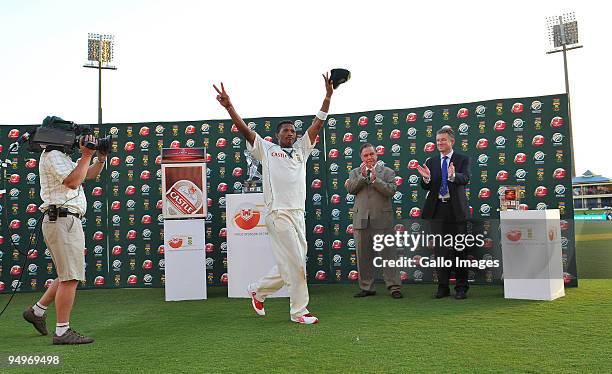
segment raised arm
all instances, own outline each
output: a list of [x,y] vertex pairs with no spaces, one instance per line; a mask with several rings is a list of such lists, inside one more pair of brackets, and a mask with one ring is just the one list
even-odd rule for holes
[[[96,159],[95,157],[96,162],[89,166],[85,179],[88,180],[96,179],[104,167],[106,162],[107,154],[100,150],[98,150]],[[98,140],[91,135],[90,141],[94,142],[97,145]]]
[[239,130],[248,142],[252,145],[255,139],[255,134],[247,125],[244,121],[239,115],[234,108],[226,91],[225,91],[223,83],[221,81],[221,91],[217,86],[213,84],[213,88],[214,87],[218,94],[216,98],[222,106],[226,109],[232,120]]
[[327,72],[323,77],[325,83],[326,95],[323,101],[320,111],[316,116],[311,126],[310,126],[307,131],[312,144],[314,144],[317,135],[324,123],[326,117],[329,110],[331,97],[333,93],[333,82],[329,79],[329,75]]
[[[70,174],[63,178],[62,184],[70,189],[75,190],[82,184],[87,177],[89,173],[90,164],[93,154],[95,151],[85,146],[85,141],[93,140],[93,137],[91,135],[87,135],[80,144],[81,157],[77,163],[77,165],[70,173]],[[57,161],[51,166],[57,168],[62,168]]]

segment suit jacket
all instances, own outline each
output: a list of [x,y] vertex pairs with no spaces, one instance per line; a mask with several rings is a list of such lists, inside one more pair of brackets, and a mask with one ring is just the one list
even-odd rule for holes
[[[465,190],[465,185],[469,183],[470,173],[469,168],[470,166],[469,157],[456,151],[454,151],[449,163],[452,162],[455,167],[455,177],[453,182],[448,181],[448,189],[454,217],[456,221],[465,221],[469,216],[469,212]],[[431,173],[431,178],[429,183],[425,183],[421,179],[421,186],[428,192],[422,214],[423,219],[432,219],[438,202],[439,191],[441,184],[441,160],[439,152],[437,155],[428,159],[425,164],[429,169]]]
[[365,229],[369,227],[377,229],[387,229],[392,227],[393,223],[393,212],[391,202],[391,197],[396,193],[395,174],[393,170],[387,167],[378,164],[374,167],[377,175],[373,183],[369,183],[368,178],[362,176],[360,168],[356,168],[351,171],[349,175],[349,179],[346,186],[349,193],[355,195],[355,201],[353,211],[353,229]]

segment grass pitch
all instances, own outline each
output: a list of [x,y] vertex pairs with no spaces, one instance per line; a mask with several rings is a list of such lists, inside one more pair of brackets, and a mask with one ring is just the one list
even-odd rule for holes
[[[164,302],[163,289],[128,289],[79,291],[71,324],[79,331],[95,338],[95,343],[82,346],[52,346],[50,337],[39,336],[21,317],[22,308],[36,301],[38,294],[18,294],[7,314],[0,319],[0,358],[5,366],[8,354],[59,355],[62,363],[57,367],[14,369],[10,372],[60,371],[65,372],[310,372],[552,372],[612,372],[612,280],[583,280],[579,288],[567,289],[565,297],[552,302],[508,300],[503,298],[503,288],[498,286],[473,286],[467,300],[431,299],[436,285],[416,285],[404,287],[405,299],[395,300],[382,291],[377,296],[360,299],[353,298],[356,287],[348,285],[311,286],[310,310],[322,320],[318,325],[306,326],[290,323],[287,299],[269,299],[266,303],[267,317],[256,317],[247,299],[225,299],[225,288],[212,288],[206,301]],[[53,332],[54,314],[52,310],[48,318]]]
[[[204,301],[164,302],[164,289],[79,290],[71,323],[78,331],[96,338],[96,343],[82,346],[52,346],[50,337],[39,336],[21,317],[21,311],[41,295],[33,293],[19,294],[0,321],[0,372],[72,372],[76,373],[153,372],[249,372],[332,373],[357,372],[380,373],[433,372],[561,373],[588,372],[604,373],[612,371],[612,240],[603,238],[612,231],[612,222],[576,222],[579,287],[566,290],[566,297],[550,302],[505,300],[501,286],[472,286],[467,300],[432,299],[436,285],[408,285],[403,288],[405,299],[393,300],[383,290],[380,284],[378,296],[359,299],[351,297],[358,289],[353,285],[323,285],[310,287],[310,310],[322,320],[317,326],[300,326],[289,321],[287,299],[269,299],[266,303],[267,317],[256,317],[247,299],[227,299],[225,288],[209,288],[209,299]],[[59,355],[61,362],[59,366],[7,368],[7,355]],[[55,313],[51,310],[48,318],[51,334],[54,328]],[[1,295],[0,302],[3,306],[9,295]]]

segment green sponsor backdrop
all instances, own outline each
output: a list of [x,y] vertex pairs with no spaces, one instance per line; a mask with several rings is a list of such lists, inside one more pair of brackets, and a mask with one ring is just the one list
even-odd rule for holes
[[[567,285],[577,286],[571,184],[570,146],[566,95],[483,101],[472,103],[333,115],[329,117],[308,162],[307,181],[306,222],[308,243],[308,274],[310,283],[355,282],[357,278],[355,246],[352,239],[351,210],[355,198],[346,192],[344,184],[351,169],[360,165],[359,146],[367,141],[375,145],[380,160],[396,171],[397,192],[393,199],[396,229],[420,232],[423,226],[419,218],[425,195],[419,184],[419,175],[413,165],[435,155],[435,133],[442,125],[450,125],[456,133],[455,149],[470,155],[472,176],[467,194],[473,214],[470,225],[474,232],[485,233],[487,244],[472,254],[475,259],[501,259],[498,225],[498,188],[502,185],[519,185],[524,187],[523,203],[530,209],[560,208],[563,222],[562,243]],[[206,220],[207,280],[210,286],[227,283],[227,259],[225,194],[241,192],[241,184],[247,177],[244,140],[229,120],[203,121],[108,124],[94,130],[100,135],[111,134],[113,138],[108,166],[98,180],[85,183],[88,211],[83,221],[86,238],[87,279],[82,288],[109,287],[160,287],[164,285],[163,224],[160,206],[161,198],[160,149],[164,147],[206,147],[208,154],[208,216]],[[20,291],[39,291],[56,275],[51,258],[40,235],[33,240],[36,245],[27,245],[41,213],[32,208],[39,205],[38,155],[28,153],[24,147],[8,155],[8,146],[30,126],[2,126],[2,157],[13,161],[7,172],[6,193],[0,201],[0,290],[7,293],[17,284]],[[262,137],[273,137],[277,122],[286,119],[294,121],[299,134],[303,134],[312,121],[312,116],[246,119]],[[425,268],[409,268],[402,271],[403,282],[436,282],[436,273]],[[499,282],[502,269],[473,269],[469,278],[478,283]],[[410,257],[431,255],[431,248],[422,249],[399,253]],[[30,254],[30,265],[24,269],[18,250]]]

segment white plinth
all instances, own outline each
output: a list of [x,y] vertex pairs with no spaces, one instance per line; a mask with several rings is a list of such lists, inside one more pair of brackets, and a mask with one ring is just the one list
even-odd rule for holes
[[[251,193],[247,194],[226,194],[227,240],[228,290],[228,297],[235,298],[243,298],[250,297],[246,290],[247,286],[267,274],[276,263],[270,247],[270,243],[265,222],[266,210],[262,193]],[[269,297],[287,297],[288,293],[285,286]]]
[[165,301],[191,300],[199,300],[207,298],[205,242],[205,221],[201,219],[182,219],[178,220],[164,220],[165,280]]
[[560,235],[560,217],[558,208],[549,210],[507,211],[500,211],[500,221],[504,279],[504,292],[505,298],[539,300],[553,300],[565,295],[564,290],[562,255]]

